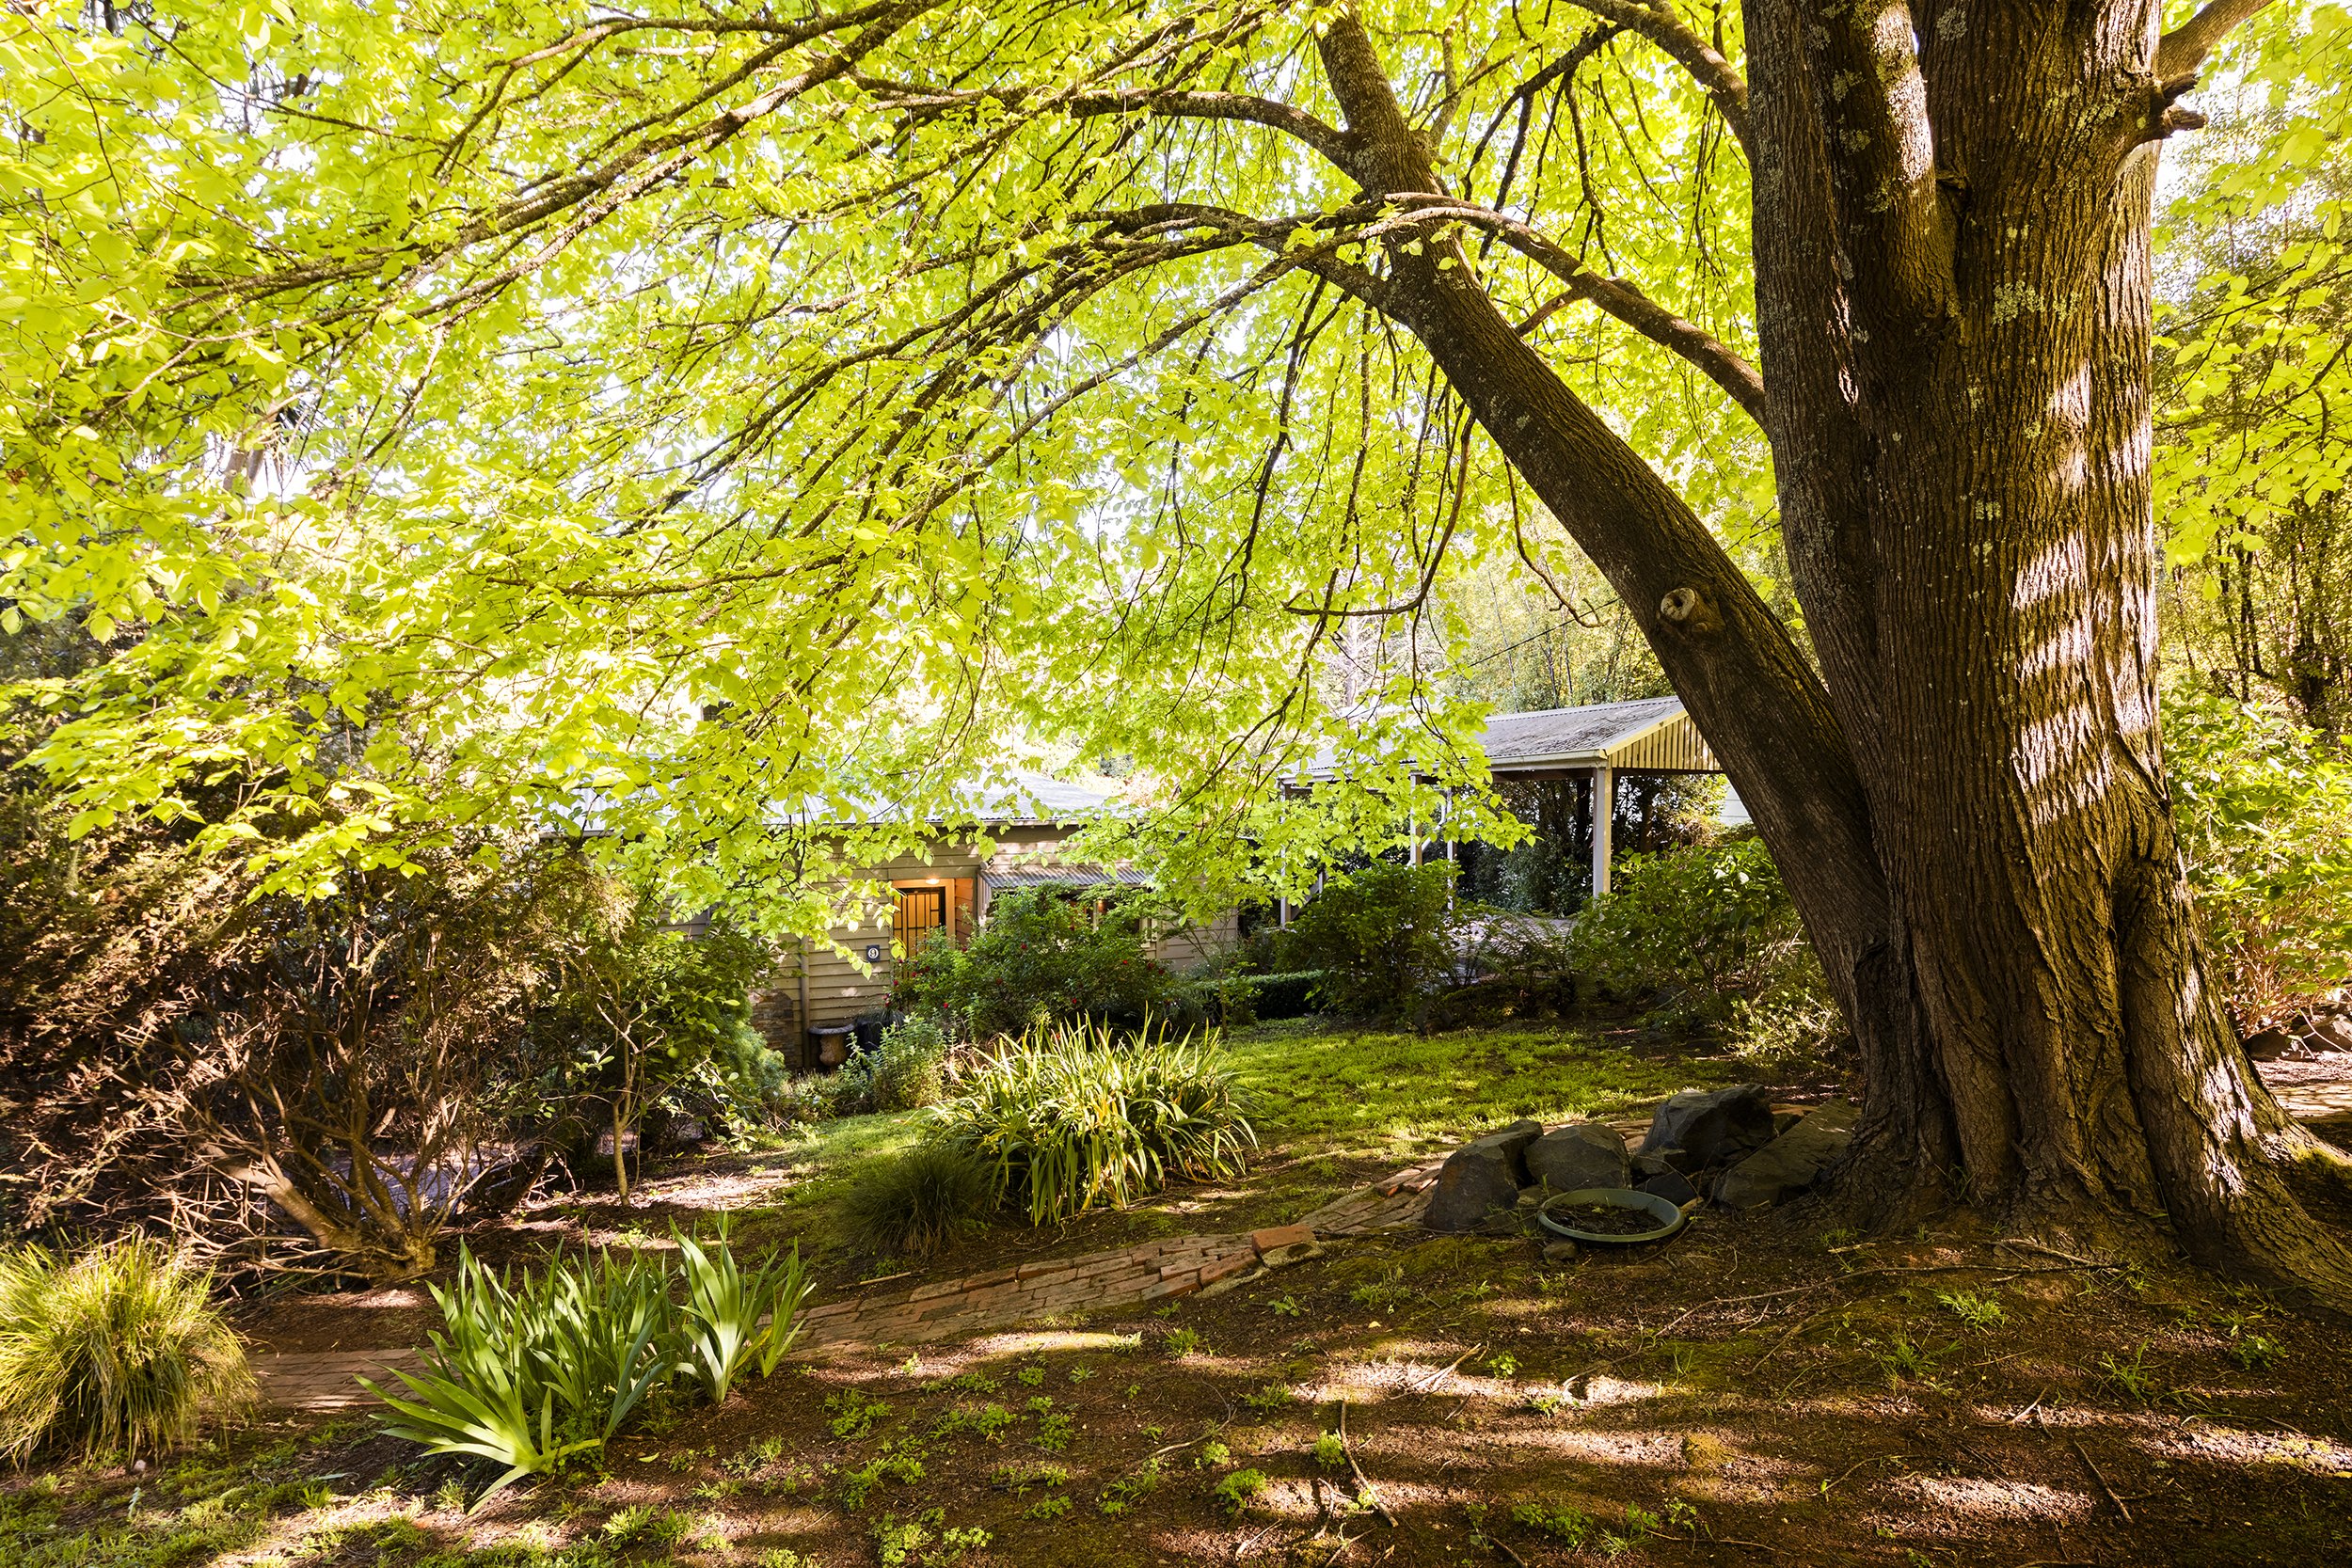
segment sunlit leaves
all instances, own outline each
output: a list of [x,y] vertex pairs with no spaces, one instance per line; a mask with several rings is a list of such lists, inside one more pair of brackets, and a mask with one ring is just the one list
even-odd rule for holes
[[[12,522],[1,590],[24,616],[75,618],[109,650],[87,677],[45,692],[61,720],[41,757],[91,823],[130,812],[190,813],[194,780],[247,781],[206,837],[302,887],[465,824],[580,827],[697,896],[740,895],[777,924],[821,924],[811,878],[910,841],[1021,765],[1131,761],[1156,782],[1129,825],[1205,903],[1257,880],[1301,888],[1332,849],[1430,823],[1445,788],[1475,782],[1455,743],[1475,709],[1437,699],[1446,581],[1540,519],[1406,339],[1305,269],[1358,196],[1351,177],[1261,124],[1070,112],[1080,94],[1169,84],[1268,95],[1329,119],[1304,8],[1240,0],[1114,0],[1057,9],[912,5],[829,26],[822,12],[685,12],[653,24],[595,8],[325,5],[171,9],[109,36],[63,5],[0,20],[14,137],[0,148],[0,295],[25,302],[1,327],[0,469]],[[1600,47],[1576,80],[1518,90],[1595,26],[1583,13],[1466,7],[1442,36],[1405,6],[1372,14],[1399,85],[1463,190],[1550,227],[1569,248],[1748,351],[1740,154],[1677,68],[1628,38]],[[1761,563],[1772,492],[1759,441],[1706,379],[1579,305],[1549,309],[1557,282],[1503,249],[1478,255],[1479,279],[1569,379]],[[1326,679],[1328,643],[1361,621],[1410,651],[1343,691]],[[1336,745],[1360,786],[1299,802],[1274,787]],[[1189,202],[1266,225],[1270,242],[1164,214]]]

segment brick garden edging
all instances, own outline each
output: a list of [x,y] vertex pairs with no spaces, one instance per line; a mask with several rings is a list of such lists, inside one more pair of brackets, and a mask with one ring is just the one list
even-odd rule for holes
[[[884,1344],[912,1344],[957,1338],[1038,1318],[1142,1304],[1188,1294],[1239,1276],[1261,1263],[1279,1264],[1303,1244],[1412,1225],[1425,1207],[1439,1166],[1434,1164],[1402,1171],[1318,1209],[1295,1224],[1249,1232],[1167,1239],[1120,1250],[1009,1266],[891,1292],[852,1294],[808,1309],[796,1359],[816,1358],[828,1352]],[[362,1375],[383,1384],[392,1369],[421,1370],[422,1357],[411,1348],[370,1352],[292,1353],[256,1356],[251,1363],[262,1400],[287,1408],[322,1411],[352,1408],[373,1399],[355,1380]]]

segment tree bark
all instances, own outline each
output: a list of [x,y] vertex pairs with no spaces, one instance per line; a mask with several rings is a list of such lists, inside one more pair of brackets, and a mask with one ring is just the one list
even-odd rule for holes
[[[2090,1236],[2169,1214],[2185,1246],[2206,1261],[2352,1304],[2352,1256],[2296,1203],[2281,1167],[2342,1160],[2287,1118],[2259,1083],[2209,982],[2174,832],[2156,734],[2154,547],[2150,483],[2150,204],[2156,150],[2182,86],[2154,80],[2158,15],[2152,0],[2051,8],[1749,0],[1749,116],[1764,404],[1793,577],[1820,665],[1816,672],[1699,520],[1508,325],[1453,240],[1391,252],[1386,306],[1418,336],[1496,443],[1621,594],[1750,808],[1785,877],[1860,1043],[1867,1094],[1848,1192],[1883,1220],[1961,1198],[2011,1219]],[[1429,155],[1401,112],[1364,29],[1344,18],[1324,33],[1320,52],[1371,195],[1440,192]]]

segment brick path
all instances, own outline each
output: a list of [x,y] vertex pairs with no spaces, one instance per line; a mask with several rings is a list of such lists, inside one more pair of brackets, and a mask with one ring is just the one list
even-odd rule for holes
[[[1297,1224],[1251,1232],[1168,1239],[1110,1252],[1020,1264],[894,1291],[851,1293],[805,1312],[799,1355],[882,1344],[910,1344],[961,1338],[1045,1317],[1147,1303],[1202,1291],[1317,1239],[1336,1239],[1411,1225],[1425,1206],[1438,1165],[1409,1168],[1318,1209]],[[423,1362],[414,1350],[264,1354],[253,1358],[253,1370],[263,1401],[305,1410],[337,1410],[366,1404],[373,1399],[355,1380],[363,1375],[384,1385],[392,1367],[419,1370]]]

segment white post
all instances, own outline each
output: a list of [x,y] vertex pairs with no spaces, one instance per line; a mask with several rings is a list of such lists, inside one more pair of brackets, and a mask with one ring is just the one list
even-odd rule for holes
[[1594,769],[1592,784],[1592,894],[1597,900],[1609,893],[1614,796],[1614,774],[1612,766],[1604,764]]

